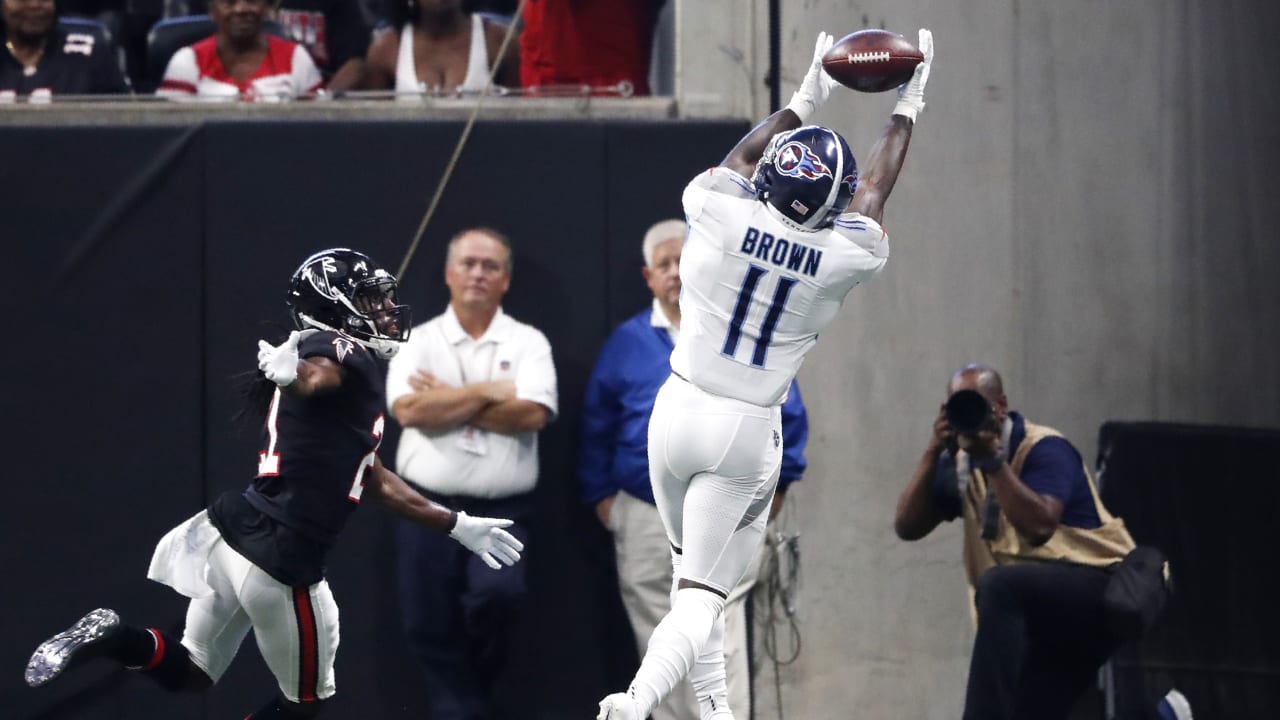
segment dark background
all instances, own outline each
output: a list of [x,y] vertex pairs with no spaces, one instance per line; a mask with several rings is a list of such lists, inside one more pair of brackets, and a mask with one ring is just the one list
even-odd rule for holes
[[[235,374],[254,369],[257,337],[278,338],[288,329],[284,297],[289,276],[305,255],[328,246],[355,246],[396,271],[461,130],[461,123],[212,122],[192,127],[7,128],[0,136],[7,287],[0,294],[15,337],[3,360],[9,498],[0,507],[0,566],[5,567],[0,622],[0,718],[240,718],[267,700],[276,687],[251,640],[223,679],[205,698],[173,698],[132,673],[120,684],[107,663],[95,664],[37,691],[20,680],[27,657],[38,643],[96,606],[114,607],[129,621],[179,630],[186,599],[144,578],[151,551],[161,535],[224,490],[247,485],[256,463],[257,428],[236,429]],[[540,519],[527,555],[531,580],[530,617],[501,691],[506,717],[591,717],[599,697],[626,684],[635,661],[633,641],[618,599],[608,536],[578,499],[574,468],[579,405],[598,347],[614,325],[646,305],[640,244],[649,223],[681,215],[680,189],[698,171],[718,163],[747,128],[746,123],[523,122],[478,124],[416,256],[400,282],[419,323],[444,310],[443,254],[449,235],[480,223],[508,232],[515,246],[515,273],[505,310],[544,331],[552,344],[560,386],[560,418],[541,435]],[[417,676],[398,626],[389,513],[369,502],[350,522],[332,558],[329,579],[343,616],[336,694],[326,714],[339,718],[424,717]],[[390,435],[380,454],[391,462],[396,438]]]
[[1280,704],[1280,670],[1275,649],[1280,641],[1280,617],[1274,609],[1280,593],[1280,565],[1274,561],[1276,508],[1280,506],[1280,481],[1275,465],[1280,455],[1280,431],[1148,422],[1107,422],[1099,432],[1099,481],[1105,506],[1123,519],[1137,542],[1160,548],[1169,560],[1174,590],[1158,622],[1139,642],[1126,645],[1113,656],[1112,667],[1119,718],[1140,718],[1151,700],[1175,686],[1191,701],[1194,716],[1203,720],[1262,720],[1275,717]]

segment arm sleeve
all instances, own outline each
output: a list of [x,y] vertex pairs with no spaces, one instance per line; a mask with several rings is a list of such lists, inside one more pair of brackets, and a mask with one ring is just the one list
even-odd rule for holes
[[1040,441],[1032,448],[1023,464],[1019,478],[1027,487],[1037,493],[1056,498],[1066,507],[1078,488],[1084,487],[1087,482],[1081,458],[1073,446],[1065,438],[1049,437]]
[[695,177],[686,187],[682,200],[687,219],[691,221],[699,220],[706,208],[708,199],[717,194],[743,199],[755,197],[755,189],[751,182],[733,170],[725,167],[714,167]]
[[801,478],[807,467],[807,461],[804,454],[808,435],[808,421],[806,412],[797,382],[793,379],[788,396],[781,409],[782,419],[783,446],[784,450],[781,466],[779,481],[780,487],[784,487]]
[[323,85],[323,79],[311,56],[302,45],[298,44],[294,47],[292,62],[292,72],[294,85],[299,95],[306,95],[314,92]]
[[196,96],[199,77],[199,71],[194,50],[190,47],[185,47],[178,50],[171,58],[167,66],[163,77],[156,91],[156,96],[181,98]]
[[373,352],[347,337],[332,332],[308,330],[299,344],[298,350],[300,359],[323,357],[336,362],[343,370],[344,385],[350,385],[349,380],[353,380],[374,392],[382,392],[382,374]]
[[357,0],[339,0],[332,4],[325,14],[325,25],[329,43],[329,70],[334,73],[352,58],[365,58],[370,42],[372,32],[366,23]]
[[586,388],[582,412],[578,472],[582,488],[582,500],[592,505],[616,493],[619,489],[613,479],[612,470],[618,431],[622,418],[621,400],[616,385],[617,341],[611,337],[602,350]]
[[518,368],[515,381],[517,398],[536,402],[548,408],[552,421],[558,415],[558,390],[556,374],[550,345],[543,334],[537,330],[529,329],[533,335]]
[[867,252],[875,258],[887,259],[889,255],[889,245],[887,233],[881,225],[872,219],[857,213],[847,213],[840,216],[835,220],[833,228],[836,232]]

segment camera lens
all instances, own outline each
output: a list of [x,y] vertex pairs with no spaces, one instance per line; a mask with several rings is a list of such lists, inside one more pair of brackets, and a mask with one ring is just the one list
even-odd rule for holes
[[985,398],[978,391],[966,389],[953,393],[947,401],[945,408],[945,416],[953,429],[959,433],[970,433],[977,432],[992,415],[992,408]]

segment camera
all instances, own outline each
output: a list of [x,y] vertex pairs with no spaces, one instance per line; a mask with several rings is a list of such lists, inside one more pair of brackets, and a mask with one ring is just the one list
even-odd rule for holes
[[949,397],[944,408],[944,414],[953,431],[960,434],[972,434],[977,432],[994,420],[994,411],[990,404],[983,395],[972,389],[963,389],[956,392]]

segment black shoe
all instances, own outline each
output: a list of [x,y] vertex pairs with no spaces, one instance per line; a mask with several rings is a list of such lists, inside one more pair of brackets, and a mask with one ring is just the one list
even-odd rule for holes
[[58,677],[74,660],[81,660],[101,655],[105,642],[117,636],[123,628],[120,619],[115,611],[108,609],[96,609],[86,615],[68,629],[58,634],[41,644],[32,655],[26,667],[25,674],[26,683],[32,687],[39,687]]

